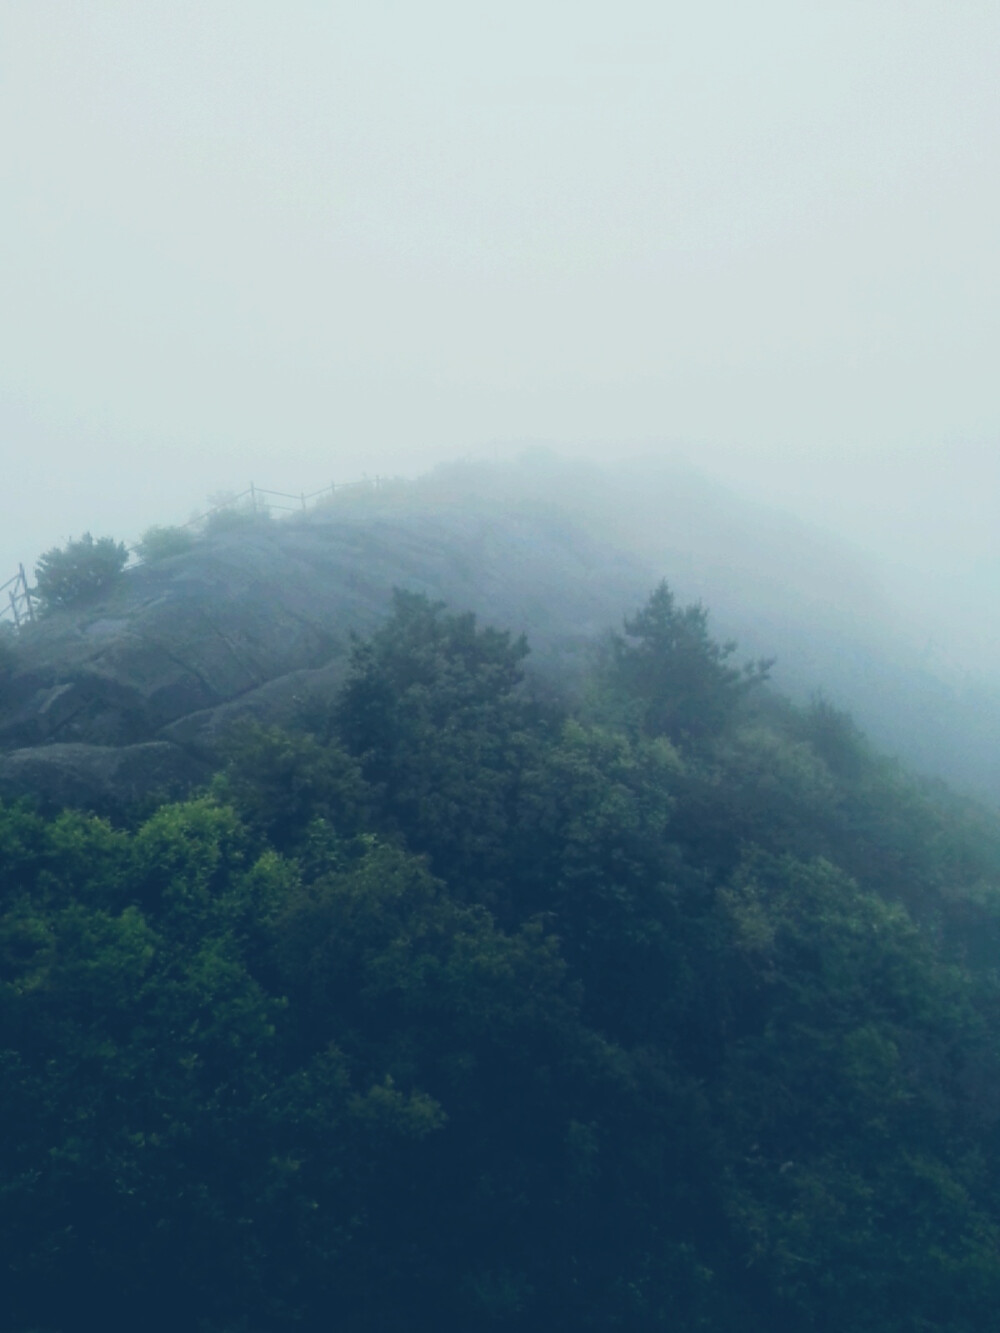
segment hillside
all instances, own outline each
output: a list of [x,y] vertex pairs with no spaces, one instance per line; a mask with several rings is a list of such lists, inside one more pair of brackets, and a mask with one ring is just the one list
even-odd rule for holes
[[339,678],[351,632],[369,632],[387,612],[393,586],[409,587],[532,636],[532,672],[571,689],[585,671],[589,645],[664,576],[684,601],[704,600],[721,637],[736,637],[749,655],[776,657],[774,684],[801,703],[820,690],[834,705],[850,710],[877,744],[915,769],[996,803],[1000,800],[1000,699],[988,681],[975,681],[928,658],[926,646],[938,627],[905,622],[880,583],[879,571],[833,539],[689,474],[642,464],[600,470],[538,452],[515,465],[455,464],[411,482],[340,494],[335,502],[290,519],[239,523],[207,532],[189,553],[131,570],[109,599],[54,616],[22,638],[14,664],[0,684],[0,791],[33,790],[59,800],[114,800],[200,781],[218,727],[237,713],[284,718],[290,700],[303,690],[321,690]]
[[472,492],[429,503],[419,487],[401,486],[346,499],[289,521],[247,516],[202,535],[190,551],[130,569],[109,594],[51,615],[21,633],[0,688],[0,793],[32,792],[48,801],[110,807],[154,792],[179,791],[204,777],[218,731],[238,715],[280,719],[303,693],[325,692],[341,679],[352,634],[370,632],[387,613],[396,584],[484,614],[533,635],[539,667],[578,655],[652,580],[651,570],[542,505],[513,512]]
[[[83,735],[122,742],[113,752],[160,743],[109,728],[143,716],[198,732],[191,752],[217,774],[191,799],[120,809],[115,820],[0,805],[0,1238],[7,1329],[304,1333],[493,1328],[526,1333],[699,1329],[722,1333],[852,1329],[853,1333],[987,1333],[1000,1298],[1000,1171],[995,1148],[1000,1066],[1000,823],[977,808],[917,782],[874,752],[848,718],[822,702],[801,709],[766,692],[766,671],[714,639],[704,609],[685,606],[660,584],[566,692],[527,687],[525,642],[409,591],[367,610],[379,627],[343,651],[299,628],[295,647],[246,635],[239,663],[276,664],[273,683],[296,681],[282,729],[245,719],[207,745],[223,680],[237,679],[230,651],[196,691],[170,687],[101,694],[78,714]],[[147,570],[100,610],[104,622],[165,603],[177,572]],[[72,638],[82,681],[95,671],[84,621],[53,619],[31,651]],[[137,646],[116,627],[116,671]],[[319,664],[285,672],[304,643]],[[227,568],[224,542],[205,568]],[[274,552],[256,536],[244,551]]]

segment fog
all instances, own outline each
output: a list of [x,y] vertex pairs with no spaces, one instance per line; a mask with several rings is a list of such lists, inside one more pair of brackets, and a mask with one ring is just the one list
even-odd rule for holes
[[[1000,405],[997,395],[1000,200],[993,165],[999,110],[1000,9],[972,0],[792,3],[617,4],[306,3],[7,0],[0,4],[0,461],[4,464],[0,580],[50,546],[86,530],[132,540],[150,523],[185,521],[213,491],[257,485],[297,491],[369,474],[415,474],[453,457],[511,458],[532,442],[612,466],[639,457],[701,473],[774,534],[797,522],[840,551],[836,568],[860,568],[874,630],[884,615],[954,680],[991,675],[1000,663],[996,505],[1000,467]],[[821,592],[827,605],[856,597],[852,581]]]

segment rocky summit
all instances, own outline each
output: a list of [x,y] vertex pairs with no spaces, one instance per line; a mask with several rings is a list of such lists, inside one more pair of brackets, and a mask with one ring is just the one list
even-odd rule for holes
[[620,618],[622,609],[650,584],[646,567],[539,508],[512,509],[468,494],[430,509],[409,488],[391,489],[284,519],[246,516],[214,533],[203,534],[187,552],[127,569],[111,591],[80,606],[51,613],[21,631],[0,684],[0,796],[32,795],[44,805],[84,805],[100,810],[189,789],[208,775],[219,736],[240,716],[281,722],[313,695],[333,692],[345,674],[352,635],[369,633],[389,612],[393,587],[412,589],[530,636],[536,663],[571,656],[581,643]]

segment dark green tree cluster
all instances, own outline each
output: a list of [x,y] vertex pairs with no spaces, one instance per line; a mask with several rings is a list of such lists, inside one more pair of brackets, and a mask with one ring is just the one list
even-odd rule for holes
[[17,659],[17,633],[14,625],[7,621],[0,621],[0,683],[10,671]]
[[153,563],[187,552],[195,545],[197,538],[191,527],[154,525],[145,531],[137,545],[137,553],[144,562]]
[[95,540],[89,532],[81,538],[69,541],[63,548],[53,548],[41,556],[35,569],[36,594],[45,613],[82,603],[111,587],[121,574],[128,560],[128,551],[125,543],[117,543],[110,536]]
[[248,726],[231,734],[227,766],[205,795],[118,826],[79,812],[48,818],[19,805],[0,807],[0,1282],[7,1328],[415,1333],[430,1329],[756,1333],[784,1329],[868,1333],[977,1333],[992,1328],[1000,1292],[1000,991],[1000,827],[980,811],[921,788],[871,751],[849,720],[822,702],[801,711],[758,690],[767,665],[737,670],[710,636],[702,608],[678,608],[661,588],[606,657],[588,702],[573,712],[533,700],[522,683],[525,643],[406,593],[372,640],[356,645],[350,677],[336,700],[309,708],[297,732]]
[[625,636],[613,635],[605,674],[609,696],[623,723],[630,723],[648,735],[665,735],[675,742],[695,740],[720,733],[731,723],[745,695],[767,680],[772,661],[758,660],[738,669],[729,663],[738,646],[732,641],[719,644],[708,631],[708,612],[700,603],[678,608],[672,591],[664,581],[655,590],[644,607],[625,622]]

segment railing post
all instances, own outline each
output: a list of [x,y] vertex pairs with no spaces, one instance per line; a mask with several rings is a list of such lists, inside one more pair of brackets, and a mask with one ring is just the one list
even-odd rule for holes
[[34,622],[34,614],[31,595],[24,569],[23,563],[19,563],[19,568],[20,580],[23,588],[26,607],[27,617],[29,621]]
[[253,513],[256,515],[257,511],[256,492],[254,483],[251,481],[249,489],[250,489],[251,503]]

